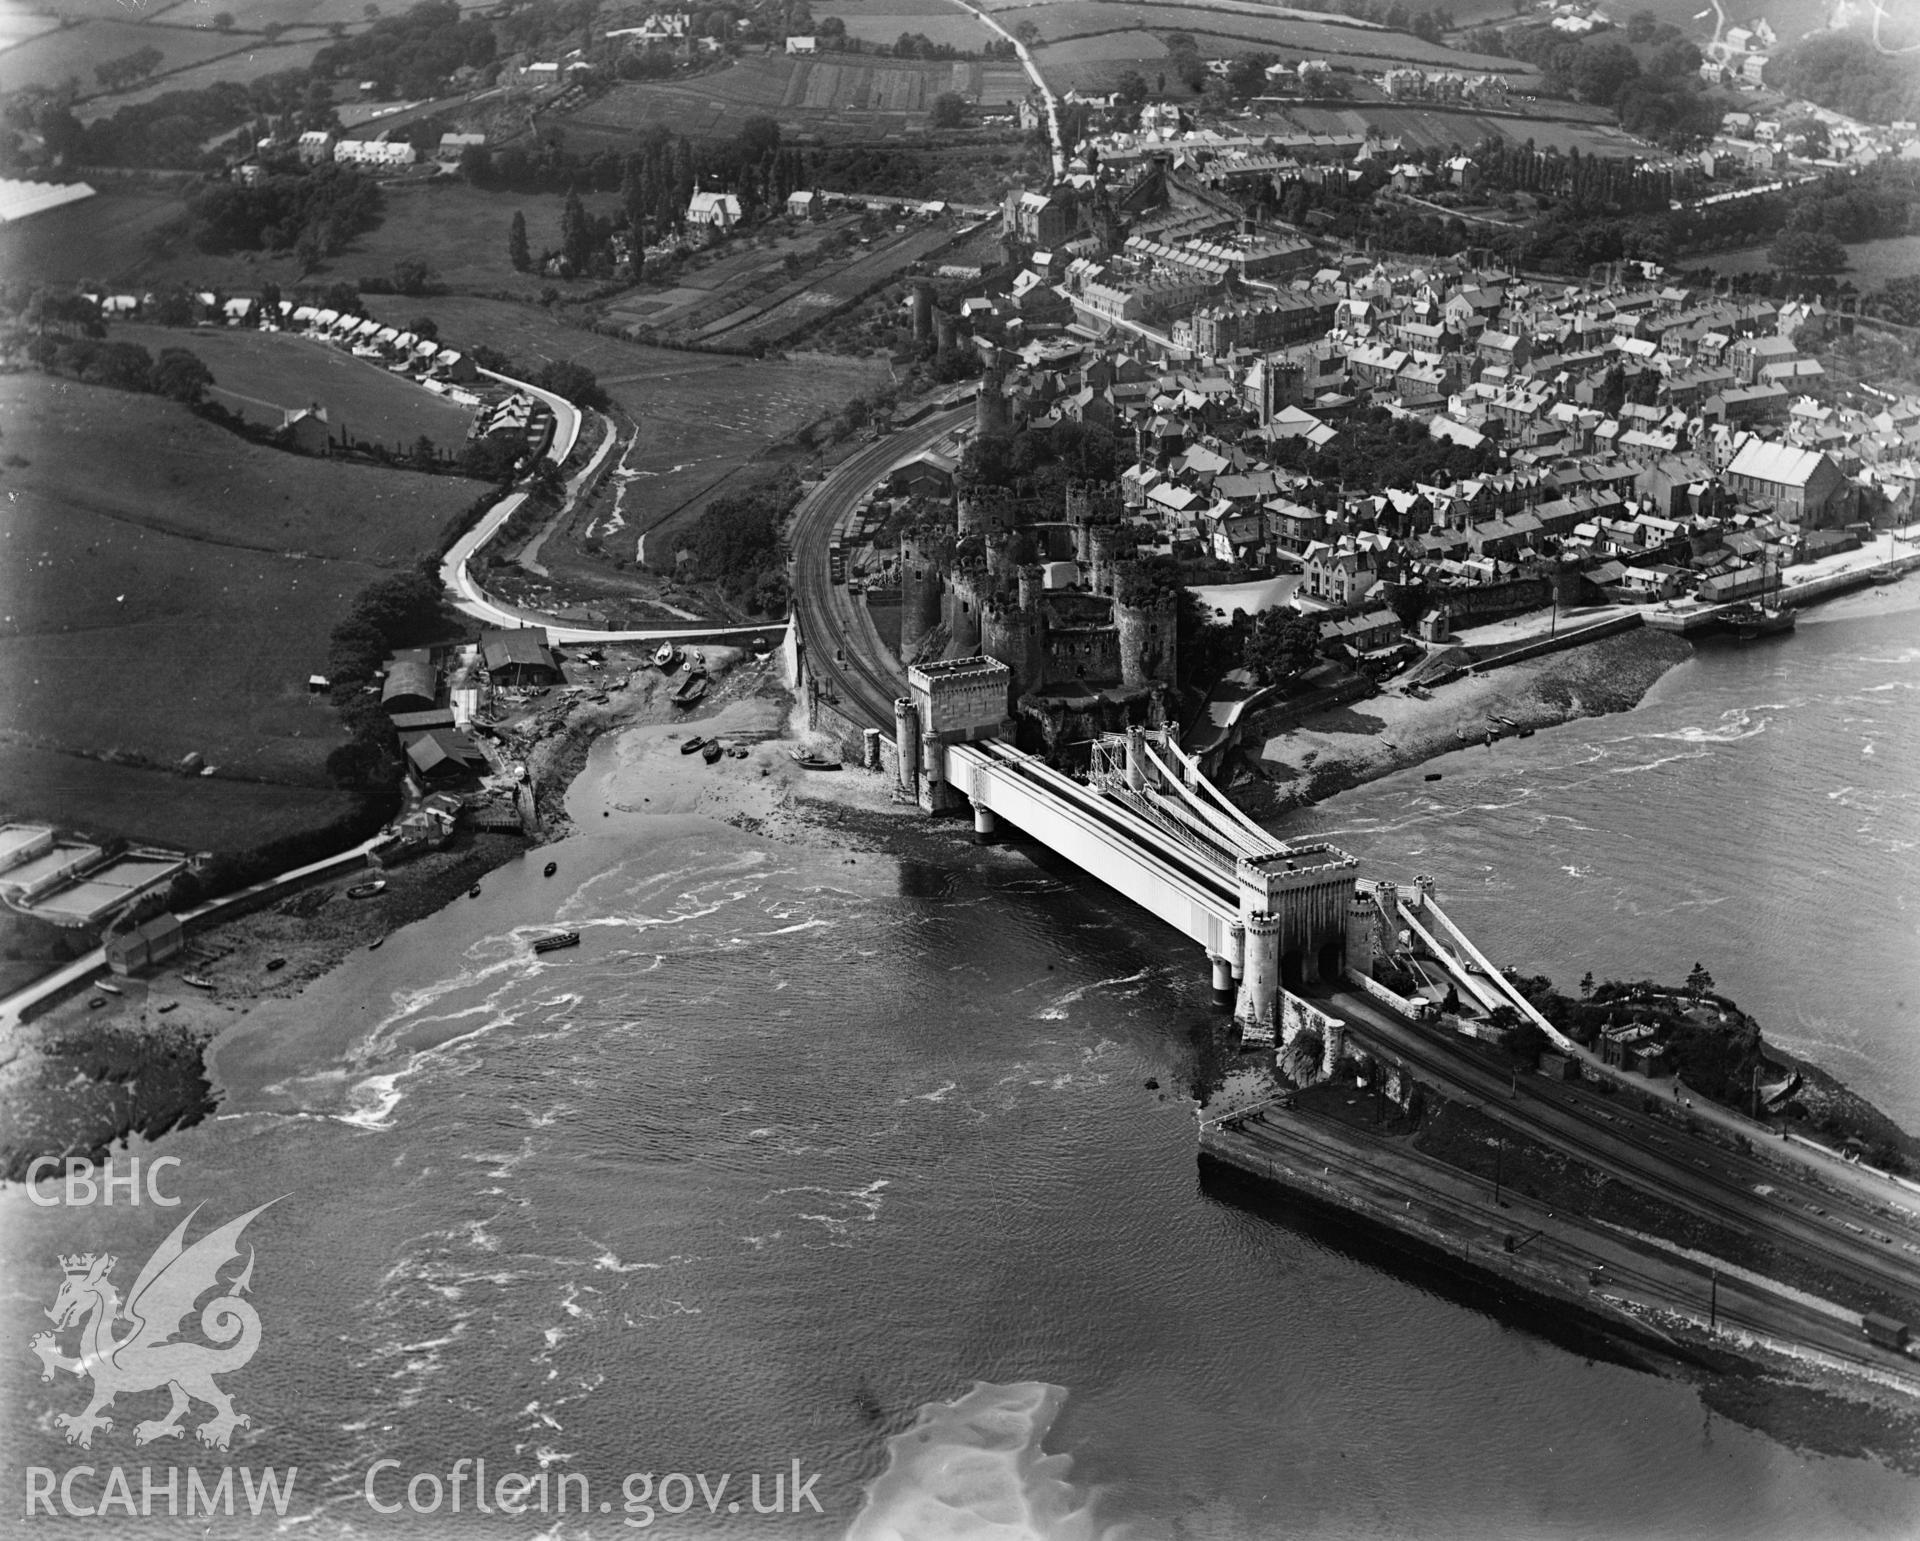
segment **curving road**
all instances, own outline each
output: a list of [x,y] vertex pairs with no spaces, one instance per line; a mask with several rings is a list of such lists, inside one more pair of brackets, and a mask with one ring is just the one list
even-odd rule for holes
[[789,540],[794,619],[811,650],[810,665],[822,688],[849,716],[866,719],[865,725],[890,730],[893,723],[893,701],[906,691],[905,670],[877,635],[866,607],[830,578],[828,553],[835,530],[844,526],[858,504],[896,463],[937,445],[970,419],[974,408],[971,404],[932,415],[924,422],[879,440],[844,461],[801,501],[794,512]]

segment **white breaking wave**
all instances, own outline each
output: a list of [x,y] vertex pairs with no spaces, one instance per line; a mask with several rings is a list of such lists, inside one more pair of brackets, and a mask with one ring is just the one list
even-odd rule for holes
[[1066,1396],[1064,1387],[1030,1381],[999,1385],[981,1382],[953,1402],[923,1404],[912,1427],[888,1440],[888,1466],[868,1487],[863,1506],[847,1532],[847,1541],[928,1541],[932,1538],[964,1538],[968,1541],[1091,1541],[1105,1534],[1091,1514],[1091,1496],[1079,1493],[1069,1479],[1071,1457],[1043,1452],[1042,1444]]

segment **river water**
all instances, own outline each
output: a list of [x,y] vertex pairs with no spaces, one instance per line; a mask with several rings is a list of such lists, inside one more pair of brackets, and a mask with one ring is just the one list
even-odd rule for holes
[[[45,1387],[25,1347],[69,1251],[113,1249],[122,1289],[185,1210],[30,1207],[17,1189],[0,1195],[11,1281],[0,1316],[0,1449],[14,1515],[31,1467],[125,1466],[138,1502],[140,1464],[300,1468],[285,1517],[216,1519],[211,1535],[632,1535],[621,1521],[653,1518],[656,1534],[1270,1537],[1911,1536],[1920,1524],[1920,1483],[1867,1458],[1810,1454],[1710,1411],[1697,1386],[1586,1358],[1326,1240],[1217,1201],[1197,1188],[1192,1115],[1176,1091],[1207,1004],[1203,959],[1113,896],[1016,847],[976,850],[948,825],[874,851],[795,847],[688,815],[644,819],[578,808],[587,828],[283,1004],[257,1008],[218,1051],[223,1115],[162,1145],[183,1164],[165,1182],[205,1208],[191,1234],[275,1199],[247,1232],[263,1346],[226,1384],[250,1422],[225,1456],[187,1442],[134,1448],[131,1423],[161,1411],[156,1393],[122,1395],[119,1420],[83,1457],[52,1424],[83,1401],[73,1377]],[[1920,751],[1920,595],[1892,589],[1816,612],[1782,643],[1706,653],[1668,676],[1641,710],[1459,755],[1339,798],[1299,819],[1394,876],[1433,870],[1454,912],[1499,959],[1555,973],[1676,977],[1698,959],[1776,1035],[1920,1124],[1916,751]],[[415,1473],[445,1478],[463,1456],[504,1472],[586,1475],[585,1517],[479,1515],[376,1513],[365,1496],[397,1504]],[[690,1480],[659,1489],[685,1516],[625,1505],[624,1474],[732,1476],[713,1508]],[[822,1513],[754,1515],[747,1474],[790,1479],[796,1461]],[[114,1511],[89,1533],[175,1535],[183,1522]],[[526,939],[560,922],[583,931],[580,949],[534,961]],[[75,1478],[81,1504],[101,1495],[99,1474]]]

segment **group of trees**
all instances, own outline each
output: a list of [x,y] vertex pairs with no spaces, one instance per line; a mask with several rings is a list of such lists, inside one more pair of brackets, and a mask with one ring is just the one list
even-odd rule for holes
[[309,269],[379,223],[384,206],[379,184],[348,167],[329,164],[302,175],[272,175],[252,185],[223,181],[211,182],[189,201],[190,234],[202,251],[216,254],[245,250],[295,250]]
[[456,0],[423,0],[398,16],[377,18],[366,30],[332,43],[317,54],[310,69],[316,79],[372,80],[380,97],[436,95],[451,75],[463,68],[481,69],[494,61],[497,50],[494,24],[478,15],[464,19]]
[[1096,425],[1064,420],[1042,434],[1024,430],[1011,435],[977,434],[969,443],[958,475],[967,484],[1003,487],[1026,485],[1039,495],[1047,495],[1071,481],[1085,480],[1112,481],[1123,467],[1120,444],[1113,434]]
[[1625,41],[1611,34],[1571,42],[1565,35],[1547,26],[1526,26],[1499,33],[1480,28],[1470,40],[1478,51],[1505,54],[1537,65],[1544,73],[1548,89],[1614,110],[1627,130],[1678,147],[1711,137],[1724,110],[1699,79],[1700,51],[1679,29],[1642,11],[1629,20]]
[[1765,75],[1768,87],[1855,118],[1883,124],[1920,118],[1920,70],[1915,69],[1913,53],[1897,56],[1880,54],[1868,38],[1854,32],[1815,33],[1772,54]]
[[165,56],[158,48],[147,46],[129,54],[105,62],[95,67],[95,77],[98,84],[107,90],[118,90],[154,76],[165,61]]
[[1307,472],[1323,487],[1343,488],[1353,493],[1450,481],[1498,468],[1500,452],[1492,440],[1474,449],[1431,436],[1423,420],[1396,417],[1385,408],[1376,406],[1355,414],[1342,423],[1338,435],[1318,450],[1303,438],[1280,440],[1274,447],[1274,459],[1278,465]]
[[679,545],[693,578],[715,584],[723,595],[755,614],[777,615],[785,611],[787,585],[779,538],[780,525],[799,497],[798,483],[785,479],[710,502]]
[[394,752],[392,727],[379,705],[378,695],[365,690],[386,658],[397,649],[426,645],[443,640],[458,628],[458,618],[449,609],[431,557],[412,568],[376,579],[356,597],[346,617],[332,630],[327,666],[335,708],[352,738],[327,756],[327,771],[338,785],[369,790],[389,787],[397,782],[401,768]]
[[40,334],[25,343],[26,358],[43,370],[114,389],[164,396],[190,406],[201,405],[215,378],[200,357],[182,348],[163,348],[156,357],[140,344],[81,336]]

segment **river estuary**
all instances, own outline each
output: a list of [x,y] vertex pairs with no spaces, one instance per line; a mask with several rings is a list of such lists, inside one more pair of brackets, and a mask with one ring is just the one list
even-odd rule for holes
[[[218,1049],[222,1115],[155,1148],[182,1161],[167,1183],[204,1210],[193,1232],[278,1198],[247,1232],[263,1346],[227,1386],[251,1421],[224,1457],[187,1441],[135,1450],[130,1427],[162,1404],[143,1392],[83,1458],[52,1425],[85,1395],[72,1376],[45,1387],[27,1349],[68,1251],[114,1250],[123,1289],[185,1209],[32,1209],[17,1188],[0,1195],[13,1279],[0,1324],[1,1449],[16,1515],[28,1467],[126,1466],[178,1464],[299,1467],[286,1517],[216,1519],[211,1535],[616,1535],[646,1517],[662,1535],[878,1535],[955,1497],[953,1469],[1016,1537],[1910,1537],[1920,1526],[1920,1478],[1755,1431],[1714,1411],[1699,1386],[1586,1358],[1324,1240],[1208,1198],[1196,1185],[1188,1030],[1209,1012],[1203,959],[1114,896],[1014,846],[975,850],[957,825],[845,850],[785,844],[696,817],[602,817],[593,765],[573,793],[582,829],[284,1003],[257,1008]],[[1435,872],[1450,908],[1497,960],[1554,974],[1678,978],[1699,958],[1777,1041],[1849,1079],[1909,1127],[1920,1125],[1920,608],[1913,581],[1814,611],[1781,643],[1709,650],[1669,674],[1640,709],[1454,755],[1332,800],[1282,829],[1330,835],[1387,876]],[[586,1474],[590,1512],[510,1521],[497,1514],[376,1512],[367,1499],[400,1504],[413,1473],[447,1474],[463,1456],[504,1471]],[[713,1508],[690,1482],[691,1512],[624,1511],[623,1475],[733,1475]],[[821,1513],[754,1515],[746,1484],[799,1464]],[[111,1512],[89,1534],[176,1536],[183,1521]],[[579,949],[534,960],[527,939],[560,923],[583,932]],[[900,1441],[917,1411],[975,1388],[963,1409]]]

